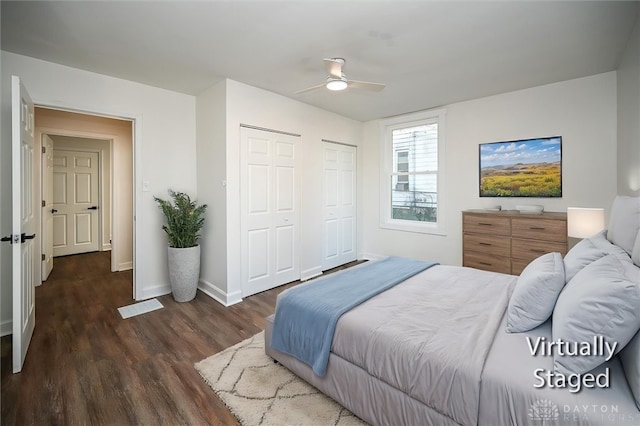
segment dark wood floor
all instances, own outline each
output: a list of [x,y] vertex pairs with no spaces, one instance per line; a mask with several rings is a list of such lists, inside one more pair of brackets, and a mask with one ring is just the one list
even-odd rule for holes
[[56,258],[53,272],[47,281],[36,289],[36,327],[22,373],[11,374],[11,335],[1,338],[1,425],[70,425],[81,424],[104,425],[171,425],[236,424],[236,420],[193,368],[193,364],[264,329],[264,318],[273,312],[277,295],[296,282],[246,298],[240,303],[226,308],[201,292],[190,303],[175,303],[170,295],[158,297],[165,308],[139,316],[122,320],[116,308],[132,303],[132,271],[113,273],[109,271],[109,252],[104,252]]

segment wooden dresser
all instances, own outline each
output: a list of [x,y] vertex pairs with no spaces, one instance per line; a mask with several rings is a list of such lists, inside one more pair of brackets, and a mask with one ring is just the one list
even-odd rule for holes
[[471,210],[463,212],[463,266],[515,275],[519,275],[524,268],[533,260],[543,254],[551,252],[559,252],[564,256],[567,250],[567,232],[566,213],[547,212],[540,214],[528,214],[515,211],[502,211]]

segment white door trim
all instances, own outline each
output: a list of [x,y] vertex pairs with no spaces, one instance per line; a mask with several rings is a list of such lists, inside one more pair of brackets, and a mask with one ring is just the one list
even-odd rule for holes
[[[133,272],[133,287],[132,291],[134,300],[142,300],[144,296],[144,289],[138,283],[143,283],[143,257],[137,241],[142,241],[142,226],[138,226],[137,215],[142,213],[142,151],[143,141],[142,132],[143,124],[142,115],[110,110],[82,105],[75,105],[53,100],[34,98],[34,103],[36,107],[46,108],[77,113],[131,121],[133,129],[132,141],[133,149],[133,183],[134,187],[133,194]],[[119,229],[119,225],[113,211],[115,202],[112,202],[112,233]],[[74,134],[83,138],[83,133],[92,138],[88,132],[78,132]],[[97,138],[117,140],[113,135],[105,137],[102,135]],[[40,145],[36,149],[41,149],[41,141],[35,141]],[[113,141],[111,148],[113,160]],[[115,178],[112,173],[112,185]],[[41,188],[39,188],[41,197]]]
[[[41,153],[40,176],[38,180],[40,183],[40,191],[43,203],[40,214],[40,230],[41,266],[40,277],[35,277],[35,284],[40,285],[47,279],[53,268],[53,211],[52,203],[53,193],[53,146],[54,142],[48,134],[40,134],[40,143],[42,147]],[[49,193],[45,192],[45,187],[49,188]],[[44,150],[46,144],[46,153]]]

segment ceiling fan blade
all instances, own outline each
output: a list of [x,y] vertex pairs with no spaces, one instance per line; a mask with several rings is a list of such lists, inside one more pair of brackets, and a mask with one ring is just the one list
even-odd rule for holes
[[304,93],[322,88],[324,88],[326,84],[327,83],[323,83],[321,84],[307,88],[294,92],[294,94],[299,94]]
[[348,80],[348,86],[349,88],[369,90],[372,91],[380,91],[386,87],[385,84],[362,81],[354,80]]
[[331,77],[339,79],[342,78],[342,68],[345,62],[343,59],[337,58],[332,58],[330,59],[324,59],[325,66],[328,73]]

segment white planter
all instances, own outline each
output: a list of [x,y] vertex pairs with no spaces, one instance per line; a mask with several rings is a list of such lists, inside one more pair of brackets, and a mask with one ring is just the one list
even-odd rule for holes
[[178,302],[187,302],[193,299],[196,295],[200,271],[200,245],[188,248],[178,248],[168,247],[168,261],[170,280],[173,297]]

